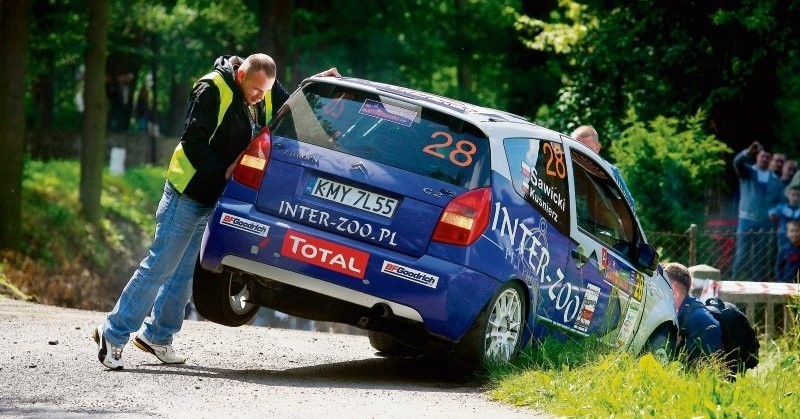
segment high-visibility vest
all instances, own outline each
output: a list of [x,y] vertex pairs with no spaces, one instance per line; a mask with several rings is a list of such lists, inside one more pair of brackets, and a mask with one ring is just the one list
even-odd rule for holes
[[[184,151],[180,141],[174,151],[167,170],[167,178],[179,193],[183,192],[196,172]],[[209,138],[210,143],[217,131],[233,99],[233,92],[224,79],[221,73],[214,71],[202,77],[194,84],[195,88],[199,82],[207,81],[218,88],[220,96],[220,106],[218,111],[216,127]],[[264,100],[265,108],[265,116],[264,127],[271,120],[272,114],[272,104],[270,90],[265,92]]]

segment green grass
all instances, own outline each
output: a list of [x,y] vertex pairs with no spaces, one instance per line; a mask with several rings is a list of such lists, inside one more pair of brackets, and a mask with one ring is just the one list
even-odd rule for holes
[[23,292],[14,284],[7,278],[5,273],[6,265],[5,263],[0,262],[0,298],[7,297],[20,300],[32,300],[32,297],[28,296]]
[[800,412],[800,329],[796,328],[779,340],[762,343],[759,366],[732,382],[726,380],[719,364],[713,362],[697,368],[687,368],[677,361],[663,365],[650,355],[634,358],[625,353],[606,349],[594,342],[564,342],[546,341],[539,347],[524,352],[520,358],[510,365],[492,367],[490,396],[499,401],[567,417],[653,417],[680,418],[689,417],[732,418],[796,418]]
[[81,218],[79,200],[79,163],[75,161],[26,161],[23,179],[22,254],[49,267],[56,267],[70,260],[89,263],[91,269],[102,270],[108,268],[119,253],[124,253],[133,240],[138,246],[152,234],[155,209],[163,189],[164,168],[145,166],[128,170],[123,177],[104,173],[101,203],[105,215],[99,226],[90,225]]
[[141,259],[153,237],[155,211],[164,186],[164,168],[146,166],[129,169],[122,177],[104,173],[101,197],[103,217],[97,225],[86,222],[80,214],[79,194],[80,170],[78,161],[40,161],[30,160],[25,162],[23,177],[20,250],[16,252],[4,252],[0,258],[0,295],[39,301],[45,304],[88,309],[109,310],[136,265]]

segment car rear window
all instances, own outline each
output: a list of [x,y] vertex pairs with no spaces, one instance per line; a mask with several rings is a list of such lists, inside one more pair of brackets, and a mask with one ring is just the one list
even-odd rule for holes
[[362,91],[328,83],[311,83],[293,95],[279,113],[272,127],[273,135],[293,139],[350,154],[368,160],[388,165],[468,189],[489,186],[490,161],[488,150],[488,138],[473,125],[459,118],[387,96]]

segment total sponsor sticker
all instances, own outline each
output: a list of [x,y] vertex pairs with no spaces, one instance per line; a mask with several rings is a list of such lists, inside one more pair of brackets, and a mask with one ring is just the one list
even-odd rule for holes
[[319,238],[297,232],[287,231],[281,250],[282,255],[351,276],[363,279],[370,254],[362,251],[345,246]]
[[434,275],[430,274],[408,267],[387,261],[383,261],[381,272],[429,287],[433,288],[437,287],[439,277]]
[[223,213],[220,219],[220,224],[224,225],[243,231],[263,237],[267,237],[269,229],[269,226],[231,214]]

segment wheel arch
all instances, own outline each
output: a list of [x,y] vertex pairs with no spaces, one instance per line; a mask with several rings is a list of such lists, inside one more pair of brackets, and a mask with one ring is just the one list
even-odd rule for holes
[[678,331],[677,318],[671,302],[667,311],[664,307],[656,306],[656,314],[643,319],[638,331],[635,336],[628,349],[628,353],[634,356],[638,356],[642,352],[651,336],[662,328],[668,327],[673,334],[677,335]]
[[525,326],[523,330],[522,340],[520,348],[523,349],[530,341],[533,335],[533,327],[535,320],[535,307],[537,302],[533,299],[537,294],[533,292],[527,283],[519,277],[513,276],[507,283],[517,284],[523,293],[523,298],[526,303],[525,306],[525,311],[523,314],[523,318],[525,321]]

